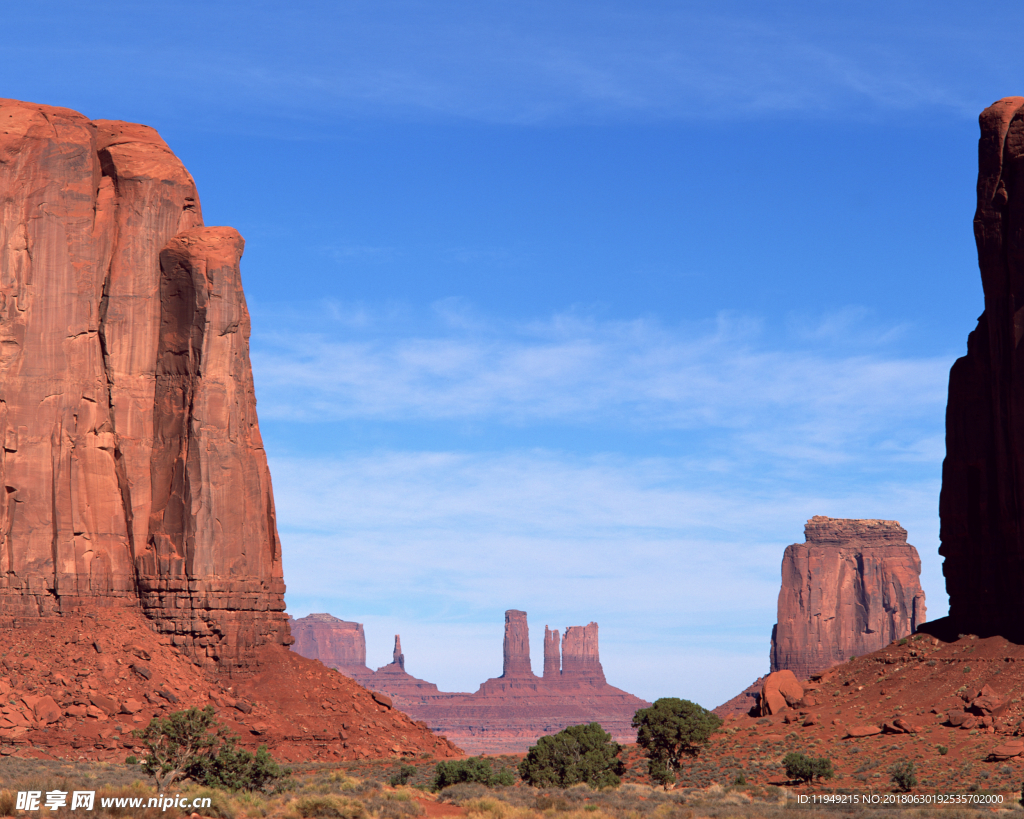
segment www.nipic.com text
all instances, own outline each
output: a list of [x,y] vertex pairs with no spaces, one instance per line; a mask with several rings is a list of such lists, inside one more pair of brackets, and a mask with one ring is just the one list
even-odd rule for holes
[[[95,802],[95,791],[78,791],[68,792],[56,790],[44,793],[40,791],[21,791],[17,792],[16,809],[30,811],[48,809],[52,811],[68,806],[68,798],[70,794],[70,810],[93,810]],[[168,798],[162,794],[158,797],[100,797],[100,805],[104,808],[159,808],[165,811],[171,807],[186,809],[206,808],[211,806],[211,797],[198,797],[194,799],[182,798],[179,794]]]

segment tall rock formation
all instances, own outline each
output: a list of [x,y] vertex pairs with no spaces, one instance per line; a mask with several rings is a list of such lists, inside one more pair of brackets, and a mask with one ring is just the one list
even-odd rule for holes
[[505,614],[505,629],[503,647],[503,678],[524,676],[533,677],[532,671],[529,644],[529,637],[526,612],[515,610],[508,610]]
[[[607,683],[599,660],[597,623],[567,628],[562,654],[559,650],[559,632],[545,628],[545,661],[543,678],[531,674],[526,612],[511,610],[506,612],[503,648],[504,675],[484,681],[475,693],[442,693],[435,685],[407,674],[397,638],[393,663],[372,671],[364,666],[341,670],[367,688],[389,695],[396,706],[470,753],[515,753],[527,750],[541,736],[555,733],[571,725],[599,722],[618,742],[634,742],[637,735],[630,722],[636,711],[651,704]],[[292,650],[302,653],[308,650],[300,620],[292,622],[297,638]],[[344,622],[331,617],[335,626]]]
[[0,103],[0,387],[0,472],[5,490],[0,501],[0,626],[73,612],[85,606],[138,605],[163,634],[205,666],[230,670],[248,667],[258,646],[290,642],[284,610],[282,568],[270,477],[258,427],[248,350],[249,320],[238,270],[244,241],[232,228],[205,228],[193,179],[153,129],[128,123],[90,120],[70,110],[2,99]]
[[802,680],[830,666],[876,650],[914,632],[926,619],[925,599],[919,580],[921,565],[916,549],[907,543],[907,533],[896,521],[835,519],[816,515],[805,525],[805,543],[787,546],[782,563],[782,584],[778,601],[778,621],[772,633],[771,671],[790,670]]
[[305,657],[318,660],[328,667],[343,671],[365,669],[366,653],[364,629],[361,623],[344,621],[325,613],[316,613],[290,621],[291,633],[294,639],[293,650]]
[[395,643],[393,651],[393,664],[397,665],[403,672],[405,669],[405,660],[403,652],[402,654],[400,635],[395,634]]
[[545,625],[544,648],[544,655],[543,678],[549,680],[558,677],[561,673],[561,654],[560,635],[558,630],[551,630]]
[[993,104],[980,115],[979,168],[974,226],[985,308],[967,342],[967,354],[955,362],[950,373],[946,423],[946,450],[940,499],[940,549],[950,606],[946,632],[1001,636],[1024,641],[1024,469],[1024,285],[1024,97],[1010,97]]
[[598,624],[592,621],[586,626],[575,626],[566,628],[562,649],[562,668],[561,673],[563,677],[598,681],[602,683],[606,681],[599,657],[598,636]]

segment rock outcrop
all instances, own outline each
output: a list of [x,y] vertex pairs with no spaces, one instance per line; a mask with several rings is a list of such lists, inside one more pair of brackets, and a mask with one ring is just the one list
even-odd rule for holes
[[71,110],[5,100],[0,101],[0,406],[0,472],[5,490],[0,501],[0,626],[74,612],[89,606],[139,606],[158,628],[204,666],[230,670],[248,668],[257,646],[288,642],[281,560],[269,471],[258,428],[248,351],[249,321],[238,269],[244,241],[233,229],[204,227],[194,180],[155,131],[142,125],[89,119]]
[[[619,742],[635,742],[636,733],[630,724],[635,711],[651,704],[607,684],[600,661],[597,623],[568,628],[559,655],[559,632],[545,628],[545,650],[544,677],[537,677],[531,670],[526,612],[511,610],[506,612],[502,676],[486,680],[475,693],[441,693],[435,685],[406,674],[397,636],[394,662],[377,669],[334,666],[371,690],[389,695],[396,706],[470,753],[515,753],[527,750],[542,735],[556,733],[567,726],[597,721]],[[308,644],[298,637],[293,649],[302,654]]]
[[599,657],[598,642],[598,623],[592,621],[587,625],[566,628],[562,649],[562,677],[580,680],[586,679],[601,683],[606,682]]
[[946,448],[940,500],[940,549],[950,606],[946,632],[1001,636],[1024,641],[1024,480],[1024,346],[1024,250],[1021,237],[1024,224],[1024,97],[1009,97],[996,103],[981,113],[976,211],[974,225],[985,308],[967,342],[967,354],[955,362],[950,373],[946,423]]
[[293,649],[302,656],[312,659],[318,660],[328,667],[344,671],[348,669],[356,671],[365,669],[366,655],[365,637],[362,623],[344,621],[325,613],[315,613],[302,618],[290,620],[291,633],[294,639]]
[[558,630],[551,630],[545,625],[544,648],[544,656],[543,677],[546,679],[551,679],[559,677],[561,673],[561,651],[560,634]]
[[524,676],[532,677],[528,629],[526,612],[515,610],[508,610],[505,614],[505,629],[503,645],[503,678],[508,678]]
[[771,671],[790,670],[801,680],[854,656],[870,653],[914,632],[926,619],[925,599],[919,580],[921,564],[916,549],[907,543],[907,532],[895,521],[833,519],[816,515],[805,526],[805,543],[787,546],[782,563],[782,583],[778,603],[778,621],[772,632]]

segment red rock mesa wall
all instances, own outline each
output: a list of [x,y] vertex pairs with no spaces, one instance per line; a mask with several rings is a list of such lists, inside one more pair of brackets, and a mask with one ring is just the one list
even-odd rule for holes
[[344,621],[325,613],[309,614],[303,618],[289,620],[291,632],[294,639],[293,650],[305,657],[318,660],[328,667],[342,670],[347,668],[356,669],[365,668],[366,652],[364,631],[361,623]]
[[778,621],[772,634],[771,671],[790,670],[801,680],[837,663],[875,651],[902,637],[912,634],[926,618],[925,600],[919,579],[921,564],[916,549],[906,542],[907,532],[895,521],[833,519],[817,515],[805,524],[805,543],[787,546],[782,563],[782,583],[778,603]]
[[142,125],[88,119],[70,110],[6,100],[0,101],[0,473],[5,490],[0,498],[0,626],[100,605],[140,605],[160,630],[205,666],[229,670],[247,667],[258,645],[289,642],[283,599],[284,588],[270,477],[259,431],[248,352],[249,322],[238,269],[244,241],[232,228],[204,228],[194,181],[156,132]]
[[940,500],[941,546],[950,610],[948,631],[1024,639],[1024,480],[1024,346],[1024,243],[1024,97],[1010,97],[993,104],[980,115],[979,168],[974,226],[985,308],[967,342],[967,352],[951,368],[946,419],[946,448]]

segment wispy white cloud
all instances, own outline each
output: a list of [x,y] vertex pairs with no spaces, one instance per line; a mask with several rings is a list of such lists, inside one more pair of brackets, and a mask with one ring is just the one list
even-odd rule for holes
[[[710,327],[671,329],[651,320],[601,321],[573,314],[517,325],[501,324],[479,316],[456,302],[439,305],[440,326],[412,336],[365,333],[353,339],[294,333],[262,336],[255,340],[254,364],[258,369],[263,417],[294,420],[359,419],[394,421],[473,420],[511,424],[553,423],[627,427],[636,430],[703,430],[745,436],[744,445],[785,458],[847,459],[868,441],[901,450],[908,459],[921,450],[920,437],[932,437],[944,404],[949,358],[896,355],[879,340],[897,333],[888,327],[870,334],[853,314],[820,321],[802,336],[781,344],[768,342],[756,319],[724,314]],[[841,349],[818,342],[841,331],[850,343]]]

